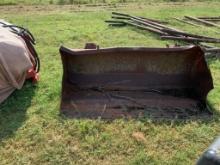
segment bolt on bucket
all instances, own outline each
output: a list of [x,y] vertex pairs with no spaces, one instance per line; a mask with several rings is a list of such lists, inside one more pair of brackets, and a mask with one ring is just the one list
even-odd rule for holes
[[208,109],[206,101],[207,94],[213,87],[213,83],[210,71],[205,60],[204,54],[200,47],[196,46],[181,47],[175,48],[157,48],[135,47],[125,47],[105,48],[101,49],[93,44],[88,44],[85,49],[69,49],[62,46],[60,49],[63,65],[62,99],[61,104],[61,112],[69,117],[80,118],[90,118],[94,119],[98,118],[107,119],[149,117],[154,118],[177,119],[187,119],[208,117],[212,114]]

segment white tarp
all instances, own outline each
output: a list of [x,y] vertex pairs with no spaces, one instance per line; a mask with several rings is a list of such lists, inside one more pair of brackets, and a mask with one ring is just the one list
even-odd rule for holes
[[0,103],[1,103],[16,89],[21,89],[23,85],[27,75],[27,71],[33,67],[33,65],[30,59],[30,53],[26,46],[26,45],[22,38],[15,34],[11,32],[6,28],[4,28],[0,26]]

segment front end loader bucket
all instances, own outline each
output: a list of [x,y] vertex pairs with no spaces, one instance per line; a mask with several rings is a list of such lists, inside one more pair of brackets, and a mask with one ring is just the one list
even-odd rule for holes
[[93,118],[112,119],[124,117],[125,118],[135,118],[144,117],[176,119],[182,119],[206,117],[212,114],[208,109],[206,102],[207,93],[213,88],[213,83],[210,71],[205,60],[203,51],[197,46],[193,46],[173,48],[156,48],[134,47],[125,47],[107,48],[101,49],[92,45],[93,49],[69,49],[61,46],[60,51],[63,64],[63,71],[61,112],[69,117],[80,118]]

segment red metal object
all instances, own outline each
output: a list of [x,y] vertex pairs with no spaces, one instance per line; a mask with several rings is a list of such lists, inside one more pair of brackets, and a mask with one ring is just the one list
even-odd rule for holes
[[174,118],[182,119],[189,118],[206,117],[212,114],[207,110],[206,97],[208,93],[213,87],[212,77],[205,60],[203,52],[200,47],[195,46],[172,48],[156,48],[134,47],[109,48],[101,49],[92,46],[92,49],[73,50],[63,47],[60,48],[64,72],[63,74],[61,112],[65,115],[76,118],[96,118],[100,117],[104,119],[112,119],[124,117],[126,118],[135,117],[133,118],[142,117],[165,118],[173,119]]
[[26,79],[31,79],[33,83],[37,83],[39,80],[39,73],[36,72],[34,68],[33,66],[33,68],[28,70],[27,74]]

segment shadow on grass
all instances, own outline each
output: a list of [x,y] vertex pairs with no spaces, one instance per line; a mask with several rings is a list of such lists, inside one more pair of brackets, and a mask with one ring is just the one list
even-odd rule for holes
[[26,112],[28,108],[29,106],[30,108],[32,97],[34,96],[35,92],[35,88],[30,82],[26,82],[23,88],[20,90],[15,91],[7,100],[0,105],[0,143],[6,138],[7,138],[11,137],[22,124],[26,119]]

